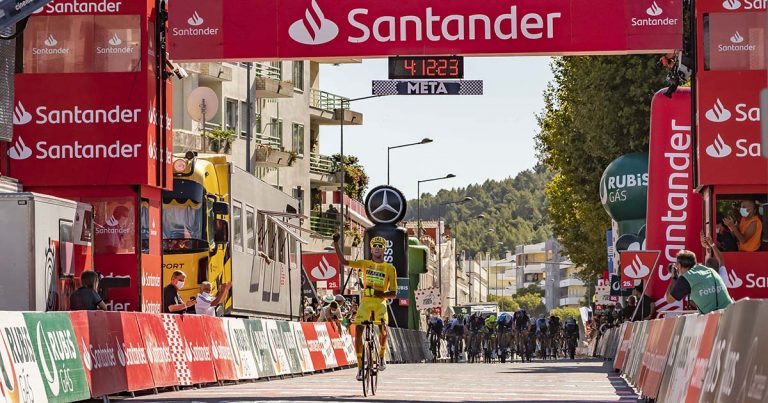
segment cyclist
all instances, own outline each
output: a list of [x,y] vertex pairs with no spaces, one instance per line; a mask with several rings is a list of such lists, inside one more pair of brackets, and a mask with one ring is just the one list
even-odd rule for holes
[[432,314],[429,320],[427,330],[427,338],[430,343],[430,351],[432,351],[435,359],[438,359],[440,354],[439,341],[442,334],[444,325],[442,320],[439,315]]
[[572,316],[567,316],[564,322],[564,327],[563,331],[565,338],[567,342],[568,352],[572,359],[574,358],[574,353],[578,338],[579,334],[578,326],[576,322]]
[[561,329],[561,325],[559,317],[554,315],[550,315],[549,320],[549,329],[550,345],[553,355],[557,356],[557,352],[559,348],[559,344]]
[[506,354],[509,347],[509,341],[512,330],[514,324],[513,320],[513,316],[506,312],[502,312],[497,319],[497,338],[499,349],[499,353],[503,363],[506,356]]
[[535,324],[536,328],[536,338],[538,342],[539,350],[541,356],[545,357],[547,353],[546,348],[546,340],[548,332],[548,322],[544,314],[540,314]]
[[370,242],[371,260],[360,260],[348,261],[345,257],[339,244],[339,234],[334,237],[334,247],[342,267],[349,266],[361,270],[359,277],[362,281],[364,287],[356,317],[354,321],[356,328],[355,346],[357,354],[358,369],[357,380],[362,382],[363,378],[362,366],[364,321],[371,321],[378,324],[379,329],[380,357],[379,370],[386,370],[386,364],[384,359],[387,342],[387,330],[388,318],[386,300],[395,298],[397,291],[397,275],[396,268],[390,263],[384,262],[384,253],[388,242],[382,237],[374,237]]
[[485,319],[484,323],[484,327],[482,331],[484,339],[483,343],[486,362],[491,362],[493,352],[496,348],[494,340],[497,318],[495,314],[491,313]]

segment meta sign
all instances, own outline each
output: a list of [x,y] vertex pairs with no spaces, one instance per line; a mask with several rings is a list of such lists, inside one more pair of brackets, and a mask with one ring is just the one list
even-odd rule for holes
[[762,158],[760,99],[760,91],[768,86],[766,42],[766,31],[768,24],[765,15],[765,2],[745,0],[706,0],[697,5],[697,28],[708,41],[699,41],[698,60],[699,70],[697,74],[698,138],[699,182],[703,185],[762,185],[768,183],[768,159]]
[[187,0],[173,3],[170,15],[170,55],[175,61],[237,59],[307,59],[351,57],[383,57],[397,55],[424,55],[571,54],[661,53],[682,47],[682,0],[497,0],[468,2],[461,0],[420,0],[401,2],[378,0],[335,2],[328,0],[262,0]]
[[483,95],[483,80],[426,80],[408,81],[386,80],[374,80],[372,83],[372,94],[375,95],[477,95]]

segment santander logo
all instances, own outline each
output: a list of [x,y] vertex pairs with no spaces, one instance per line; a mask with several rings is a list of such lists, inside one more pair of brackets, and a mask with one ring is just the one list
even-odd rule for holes
[[734,35],[730,37],[730,41],[735,44],[738,44],[743,42],[744,40],[744,38],[740,35],[741,34],[737,31]]
[[624,273],[629,277],[635,279],[642,279],[650,274],[650,268],[641,260],[640,256],[636,255],[634,259],[630,265],[624,268]]
[[663,11],[659,5],[654,1],[653,3],[646,11],[647,14],[652,17],[659,16]]
[[58,42],[52,34],[49,34],[49,35],[45,41],[44,40],[44,45],[48,47],[53,47],[57,45],[59,43]]
[[117,33],[116,33],[108,40],[109,45],[114,46],[118,46],[122,44],[123,42]]
[[722,4],[723,4],[723,7],[729,10],[735,10],[740,8],[741,4],[740,0],[724,0]]
[[337,273],[337,269],[330,264],[326,258],[327,257],[322,257],[317,267],[312,268],[310,272],[312,276],[320,280],[327,280],[333,278]]
[[729,145],[725,143],[721,135],[719,133],[713,143],[706,148],[706,152],[710,157],[717,158],[723,158],[728,156],[732,153],[732,149]]
[[21,137],[18,137],[15,143],[8,149],[7,154],[11,159],[18,160],[24,160],[28,158],[32,155],[32,150],[26,145]]
[[705,116],[709,121],[717,123],[721,123],[726,121],[730,119],[732,115],[730,111],[726,109],[719,98],[718,98],[712,108],[706,111]]
[[338,26],[333,22],[325,18],[323,13],[316,0],[312,0],[311,7],[305,10],[304,18],[296,21],[289,27],[289,35],[293,40],[306,45],[317,45],[329,42],[335,38],[339,32]]
[[32,115],[26,111],[22,103],[19,101],[16,106],[14,110],[13,119],[13,125],[23,125],[29,123],[32,119]]
[[200,16],[196,10],[193,15],[187,20],[188,24],[192,26],[199,26],[204,23],[204,21]]

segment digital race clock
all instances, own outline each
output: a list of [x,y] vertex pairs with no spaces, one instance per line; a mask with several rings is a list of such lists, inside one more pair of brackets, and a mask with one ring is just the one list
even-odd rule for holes
[[433,57],[425,56],[403,57],[389,57],[389,79],[401,80],[420,79],[462,79],[464,75],[463,66],[463,56],[439,56]]

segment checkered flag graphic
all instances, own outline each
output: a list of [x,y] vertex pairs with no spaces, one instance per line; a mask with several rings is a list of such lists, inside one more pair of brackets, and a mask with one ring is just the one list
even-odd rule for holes
[[386,80],[373,80],[372,83],[372,95],[397,95],[398,93],[397,85],[398,81]]
[[163,314],[162,317],[164,328],[168,337],[170,352],[176,371],[177,377],[181,385],[191,385],[192,381],[191,372],[188,365],[185,352],[184,339],[180,332],[180,330],[175,315],[167,314]]
[[483,95],[483,80],[467,80],[461,82],[461,87],[459,91],[459,95]]

